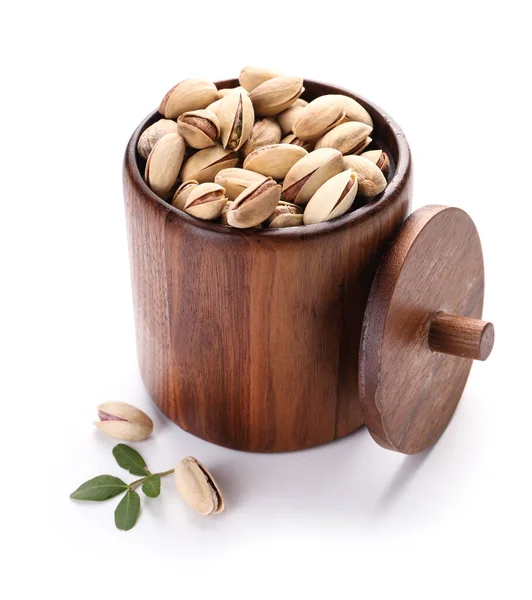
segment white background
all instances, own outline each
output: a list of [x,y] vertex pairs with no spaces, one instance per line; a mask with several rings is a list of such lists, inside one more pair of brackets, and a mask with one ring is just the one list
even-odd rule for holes
[[[48,2],[3,3],[0,16],[2,213],[0,217],[1,304],[2,542],[9,597],[115,597],[221,598],[447,597],[530,597],[531,472],[530,295],[531,167],[530,19],[524,2],[341,2],[111,2]],[[275,456],[246,454],[219,448],[184,433],[158,413],[143,388],[137,369],[121,179],[122,155],[131,132],[171,86],[187,76],[220,79],[235,76],[248,63],[338,84],[372,99],[399,121],[411,145],[415,166],[415,208],[430,203],[457,205],[472,214],[483,240],[486,266],[485,316],[496,324],[496,347],[488,362],[475,364],[456,416],[437,446],[420,456],[406,457],[379,448],[364,429],[342,441],[310,451]],[[112,442],[91,426],[97,404],[109,400],[127,401],[144,409],[155,419],[155,436],[137,446],[154,469],[169,469],[184,455],[195,455],[213,471],[226,494],[227,512],[212,518],[197,517],[177,497],[171,477],[166,478],[160,499],[145,501],[138,525],[128,533],[114,529],[114,499],[106,503],[75,503],[67,496],[83,481],[102,472],[128,477],[111,459]]]

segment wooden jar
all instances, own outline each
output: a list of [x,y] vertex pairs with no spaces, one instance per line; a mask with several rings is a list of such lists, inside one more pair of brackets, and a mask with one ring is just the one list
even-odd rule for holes
[[[142,122],[129,141],[124,163],[124,185],[140,371],[147,390],[162,412],[186,431],[216,444],[241,450],[268,452],[296,450],[323,444],[353,432],[366,421],[378,443],[411,454],[436,440],[453,414],[473,359],[441,353],[449,350],[449,327],[457,328],[455,320],[438,335],[430,326],[439,312],[460,315],[477,330],[464,341],[470,353],[482,345],[484,354],[489,353],[493,336],[486,324],[479,326],[483,294],[483,271],[480,247],[468,259],[476,264],[457,277],[457,287],[465,277],[469,287],[456,292],[467,300],[449,300],[427,283],[427,278],[453,276],[453,262],[446,254],[436,254],[451,263],[444,273],[433,273],[434,264],[410,265],[409,256],[423,246],[440,243],[425,234],[439,236],[442,217],[450,229],[456,229],[456,220],[471,223],[463,211],[434,206],[415,213],[401,229],[412,204],[412,172],[409,146],[400,128],[386,113],[372,103],[335,86],[305,81],[305,99],[339,92],[354,97],[370,112],[374,121],[373,140],[391,156],[392,176],[384,193],[366,206],[332,221],[314,225],[270,230],[238,230],[194,218],[159,199],[142,181],[144,162],[135,151],[142,130],[161,117],[155,112]],[[406,243],[394,245],[384,262],[389,265],[375,277],[385,252],[399,232],[399,241],[406,227]],[[426,362],[409,390],[413,360],[420,367],[417,345]],[[414,276],[397,298],[394,291],[404,285],[400,275],[413,267]],[[394,399],[392,380],[407,400]],[[443,349],[428,348],[429,330],[435,345],[443,343]],[[234,80],[217,83],[220,88],[239,85]],[[419,284],[417,273],[430,272]],[[467,235],[477,236],[473,223]],[[467,246],[456,260],[472,251]],[[413,417],[422,412],[421,426]],[[418,304],[419,295],[431,298]],[[371,301],[365,308],[375,278]]]

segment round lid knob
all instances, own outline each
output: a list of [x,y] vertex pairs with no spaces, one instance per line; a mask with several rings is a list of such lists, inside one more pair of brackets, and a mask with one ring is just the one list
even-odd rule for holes
[[485,360],[494,346],[493,324],[481,321],[484,291],[484,272],[481,245],[476,227],[468,214],[457,208],[438,206],[426,206],[412,214],[406,221],[378,269],[370,292],[362,330],[359,371],[359,384],[362,408],[367,428],[381,446],[408,454],[419,452],[436,442],[446,428],[460,399],[474,359]]

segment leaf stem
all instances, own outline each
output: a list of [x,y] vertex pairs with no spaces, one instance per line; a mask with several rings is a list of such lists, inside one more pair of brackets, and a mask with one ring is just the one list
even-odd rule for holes
[[173,473],[175,469],[170,469],[170,470],[163,472],[151,474],[148,476],[136,480],[130,484],[128,489],[129,491],[133,491],[141,485],[144,481],[150,477],[163,477],[165,476]]

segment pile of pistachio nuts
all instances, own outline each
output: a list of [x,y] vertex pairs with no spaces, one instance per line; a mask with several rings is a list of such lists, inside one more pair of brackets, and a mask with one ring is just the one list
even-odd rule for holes
[[139,138],[137,150],[146,161],[144,178],[152,191],[175,207],[199,219],[214,221],[237,228],[273,228],[305,225],[331,220],[359,207],[385,190],[391,165],[386,153],[379,149],[367,149],[372,143],[373,122],[367,110],[351,97],[337,94],[322,95],[308,103],[300,97],[304,90],[302,79],[259,68],[246,67],[240,72],[238,88],[218,90],[214,83],[198,79],[185,80],[173,87],[164,97],[158,109],[163,117],[148,127]]

